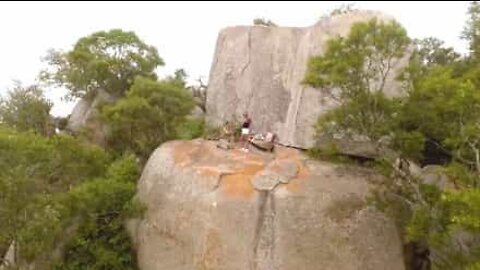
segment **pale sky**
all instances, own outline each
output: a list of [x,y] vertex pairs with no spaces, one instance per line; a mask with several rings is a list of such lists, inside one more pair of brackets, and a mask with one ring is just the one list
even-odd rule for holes
[[[79,38],[97,31],[118,28],[129,31],[133,31],[148,44],[155,46],[166,65],[159,70],[160,75],[170,74],[178,68],[184,68],[193,80],[202,76],[205,82],[208,78],[218,33],[222,28],[238,25],[251,25],[254,18],[264,17],[273,21],[280,26],[291,26],[300,27],[313,25],[321,15],[344,3],[354,3],[356,8],[381,11],[396,18],[407,30],[410,37],[417,38],[435,36],[462,53],[466,52],[466,43],[458,38],[466,19],[468,1],[424,2],[325,1],[313,2],[292,1],[280,2],[136,2],[0,2],[0,36],[2,41],[0,47],[0,94],[5,93],[7,89],[13,85],[13,80],[19,80],[26,85],[33,83],[43,65],[41,59],[50,48],[68,50]],[[56,102],[51,114],[65,116],[71,112],[73,104],[60,102],[59,97],[65,93],[58,89],[47,89],[47,96]]]

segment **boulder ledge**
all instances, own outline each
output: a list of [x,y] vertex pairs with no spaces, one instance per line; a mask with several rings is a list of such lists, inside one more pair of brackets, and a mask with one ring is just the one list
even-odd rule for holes
[[200,140],[167,142],[159,147],[150,158],[139,181],[138,198],[147,205],[146,216],[133,227],[140,269],[145,270],[190,270],[194,269],[263,270],[316,270],[383,269],[404,270],[401,243],[393,223],[366,204],[366,199],[377,175],[368,169],[310,160],[299,150],[281,147],[277,147],[274,154],[254,151],[245,153],[237,149],[227,151],[217,148],[215,142]]

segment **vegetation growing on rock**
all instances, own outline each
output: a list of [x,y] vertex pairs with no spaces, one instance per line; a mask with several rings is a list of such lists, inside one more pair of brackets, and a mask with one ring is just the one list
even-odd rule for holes
[[[135,33],[115,30],[101,31],[79,39],[70,52],[51,51],[46,58],[49,68],[40,74],[43,81],[69,89],[68,98],[82,98],[92,101],[102,90],[115,98],[114,102],[100,104],[98,119],[106,131],[106,145],[101,149],[77,135],[56,134],[54,120],[49,113],[52,105],[38,85],[26,86],[18,85],[0,100],[0,229],[0,255],[4,254],[10,246],[14,247],[18,267],[30,266],[37,269],[137,269],[136,257],[125,227],[126,219],[142,214],[143,207],[134,198],[136,183],[143,166],[155,148],[167,141],[177,139],[192,139],[200,136],[215,137],[220,130],[208,126],[203,118],[190,117],[195,104],[206,112],[205,84],[195,89],[186,85],[186,73],[181,69],[165,79],[158,79],[155,70],[164,64],[156,49],[142,41]],[[338,107],[319,118],[316,127],[318,137],[341,135],[351,139],[360,137],[370,142],[379,153],[370,161],[385,177],[384,181],[372,197],[376,206],[395,218],[405,240],[430,252],[425,261],[436,269],[479,269],[480,262],[480,5],[473,1],[468,11],[468,18],[462,37],[469,42],[470,54],[462,56],[435,38],[411,40],[402,26],[394,21],[373,20],[355,24],[347,36],[330,39],[323,55],[311,58],[304,83],[317,88],[338,103]],[[386,81],[392,70],[392,60],[404,57],[409,53],[409,64],[397,79],[404,87],[404,95],[393,98],[387,96]],[[429,182],[408,168],[410,163],[425,166],[438,164],[439,173],[448,177],[448,183],[441,185]],[[327,210],[327,216],[339,222],[364,205],[364,201],[354,198]],[[335,156],[339,151],[334,145],[326,152],[314,148],[309,152],[316,157]],[[276,27],[272,21],[256,18],[253,25]],[[351,5],[332,11],[331,16],[352,12]],[[333,157],[338,161],[345,161],[344,157]]]
[[[397,23],[372,21],[353,25],[348,37],[331,39],[325,54],[311,59],[304,82],[325,92],[338,101],[340,106],[319,119],[317,126],[317,134],[360,136],[364,137],[379,150],[380,155],[374,158],[380,171],[386,176],[383,184],[375,194],[375,202],[378,207],[396,218],[406,240],[430,250],[430,255],[426,258],[434,269],[477,269],[480,264],[480,188],[480,96],[478,76],[478,57],[477,34],[480,30],[480,10],[474,1],[469,10],[469,18],[463,35],[470,43],[470,53],[462,57],[450,48],[445,48],[442,42],[432,37],[410,43],[404,29]],[[398,79],[405,87],[404,95],[397,98],[388,98],[382,86],[385,73],[390,71],[389,59],[403,57],[407,46],[413,46],[414,50],[410,57],[409,65]],[[441,166],[440,172],[449,178],[448,188],[429,183],[404,166],[398,166],[398,160],[402,164],[415,163],[423,166],[435,164]]]
[[193,96],[187,88],[185,80],[186,74],[180,71],[165,79],[157,80],[154,69],[163,63],[155,48],[144,43],[132,32],[118,30],[102,31],[80,39],[70,52],[50,52],[48,57],[49,69],[41,74],[43,81],[66,87],[69,91],[69,97],[93,100],[101,90],[115,97],[115,103],[99,103],[97,109],[100,113],[98,120],[108,130],[107,143],[103,149],[94,145],[79,134],[74,136],[55,132],[54,120],[50,113],[52,103],[47,100],[38,86],[23,87],[19,83],[0,103],[0,237],[0,256],[4,254],[10,246],[14,247],[17,262],[13,267],[32,267],[36,269],[137,269],[136,257],[132,242],[125,227],[125,221],[142,213],[142,206],[134,198],[136,183],[143,165],[153,150],[163,142],[183,136],[195,137],[201,135],[195,132],[187,134],[190,126],[203,125],[187,118],[194,105]]

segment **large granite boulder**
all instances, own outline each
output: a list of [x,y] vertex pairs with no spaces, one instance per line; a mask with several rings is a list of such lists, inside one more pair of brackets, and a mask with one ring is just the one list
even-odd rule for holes
[[330,270],[367,270],[404,270],[404,266],[401,243],[394,224],[384,216],[367,205],[366,198],[379,176],[364,168],[310,160],[298,150],[278,146],[274,153],[255,151],[245,153],[238,149],[230,150],[219,149],[213,141],[195,140],[191,141],[173,141],[164,144],[155,151],[146,165],[138,186],[138,198],[148,206],[144,219],[130,224],[138,254],[139,267],[143,270],[196,270],[205,269],[244,270],[248,269],[257,270]]
[[[370,11],[358,11],[326,18],[313,26],[304,28],[288,27],[241,26],[224,28],[219,34],[210,74],[206,105],[208,122],[214,125],[222,124],[226,120],[241,119],[242,113],[249,112],[253,119],[253,131],[260,132],[272,131],[278,134],[280,144],[302,148],[308,148],[314,145],[313,135],[314,131],[313,126],[319,116],[334,107],[336,102],[318,90],[302,85],[309,57],[322,54],[326,48],[326,41],[339,35],[346,36],[354,23],[369,20],[376,17],[381,20],[393,19],[381,13]],[[400,86],[394,80],[400,68],[406,65],[408,56],[393,62],[391,75],[387,77],[386,90],[387,95],[394,96],[401,93]]]

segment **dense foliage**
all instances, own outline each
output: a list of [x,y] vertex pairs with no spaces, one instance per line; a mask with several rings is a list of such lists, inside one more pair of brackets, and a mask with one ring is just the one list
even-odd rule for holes
[[[406,241],[429,250],[426,265],[430,264],[435,269],[479,269],[480,265],[480,95],[477,34],[480,30],[480,10],[474,1],[469,10],[469,18],[463,35],[470,43],[471,54],[462,57],[450,48],[445,48],[442,42],[434,38],[410,41],[404,29],[398,23],[373,21],[355,24],[347,37],[340,37],[329,40],[325,55],[311,58],[304,83],[316,87],[338,103],[338,108],[320,118],[317,125],[317,136],[334,136],[340,134],[354,138],[360,137],[369,141],[378,151],[378,155],[373,158],[377,168],[386,176],[384,184],[374,194],[374,202],[379,208],[395,217]],[[446,183],[431,183],[409,168],[415,163],[421,166],[436,165],[437,173],[448,178]],[[385,78],[397,76],[398,84],[403,86],[401,96],[393,98],[386,87]],[[390,64],[401,57],[410,57],[409,65],[399,74],[394,74]]]
[[82,97],[93,98],[102,90],[113,96],[122,97],[133,83],[136,76],[141,76],[153,79],[157,78],[154,71],[158,66],[163,65],[163,61],[159,56],[156,48],[145,43],[133,32],[126,32],[119,29],[96,32],[77,41],[72,50],[65,52],[52,50],[45,58],[50,67],[42,73],[42,79],[53,84],[66,87],[69,91],[69,98]]
[[[204,119],[189,116],[197,101],[205,112],[205,93],[199,90],[195,101],[185,82],[186,74],[182,69],[159,81],[154,70],[163,63],[155,48],[142,41],[135,33],[116,29],[94,33],[79,40],[69,52],[51,51],[46,59],[50,67],[40,75],[44,81],[67,88],[69,98],[84,98],[91,103],[102,91],[114,98],[108,103],[98,103],[99,121],[107,131],[107,143],[103,149],[80,138],[54,132],[53,119],[50,115],[51,103],[44,97],[42,89],[36,85],[25,87],[19,84],[0,100],[0,229],[0,256],[13,246],[18,264],[8,266],[13,269],[29,266],[33,269],[137,269],[135,253],[125,225],[127,220],[141,214],[144,208],[134,198],[136,183],[143,165],[154,149],[167,140],[190,139],[203,135],[215,137],[219,131],[205,125]],[[324,54],[310,59],[304,83],[314,87],[338,103],[338,107],[320,118],[316,126],[318,138],[328,136],[367,140],[379,151],[370,163],[385,176],[385,182],[372,194],[374,205],[395,218],[406,243],[412,243],[429,251],[426,260],[435,269],[480,269],[480,5],[474,1],[469,8],[467,22],[461,36],[469,42],[470,53],[463,57],[434,37],[412,41],[402,26],[394,21],[385,22],[376,20],[355,24],[348,35],[331,39]],[[445,181],[439,184],[427,181],[414,171],[412,163],[424,167],[433,165]],[[339,149],[332,145],[310,151],[321,158],[337,154]],[[400,73],[394,74],[393,62],[408,56],[409,63]],[[392,95],[388,78],[394,77],[402,88],[402,95]],[[351,5],[332,11],[331,16],[352,12]],[[273,22],[256,18],[254,25],[276,26]],[[333,160],[345,161],[344,156]]]
[[135,258],[131,242],[124,226],[124,221],[128,218],[141,213],[140,205],[133,200],[139,168],[133,156],[126,156],[111,163],[111,158],[100,148],[64,135],[47,138],[30,133],[19,133],[3,127],[0,132],[0,199],[0,251],[4,252],[14,242],[19,266],[33,264],[35,269],[51,269],[55,266],[59,269],[135,269]]
[[97,102],[94,128],[108,131],[106,135],[107,144],[100,147],[85,138],[95,138],[84,133],[100,131],[86,129],[73,137],[62,132],[55,132],[55,125],[64,128],[67,124],[68,119],[55,119],[50,114],[52,103],[44,97],[42,89],[37,86],[24,87],[19,84],[0,100],[0,228],[0,259],[12,246],[17,260],[15,265],[6,265],[13,269],[29,267],[33,269],[137,269],[135,251],[126,227],[126,221],[142,214],[143,206],[135,200],[136,182],[146,160],[154,149],[167,140],[199,137],[203,132],[204,120],[188,117],[195,104],[192,94],[186,84],[186,74],[182,69],[162,80],[158,80],[154,69],[163,63],[155,48],[147,45],[133,33],[119,30],[97,32],[80,39],[70,52],[51,51],[47,59],[50,67],[40,75],[44,81],[65,87],[69,90],[69,98],[82,98],[91,104],[102,92],[112,97],[108,102]]
[[157,82],[148,79],[137,77],[133,85],[127,93],[125,98],[121,99],[113,105],[107,105],[102,109],[104,118],[111,129],[111,133],[109,137],[110,147],[118,152],[131,151],[144,160],[148,158],[151,152],[163,142],[174,139],[178,137],[177,127],[180,126],[186,122],[186,117],[191,111],[194,105],[192,96],[179,81],[174,79]]
[[0,122],[12,127],[20,131],[33,131],[41,135],[46,136],[52,134],[54,131],[54,126],[50,115],[50,111],[53,104],[45,98],[43,90],[36,85],[25,87],[18,83],[17,83],[15,87],[7,93],[6,97],[2,98],[0,96]]

